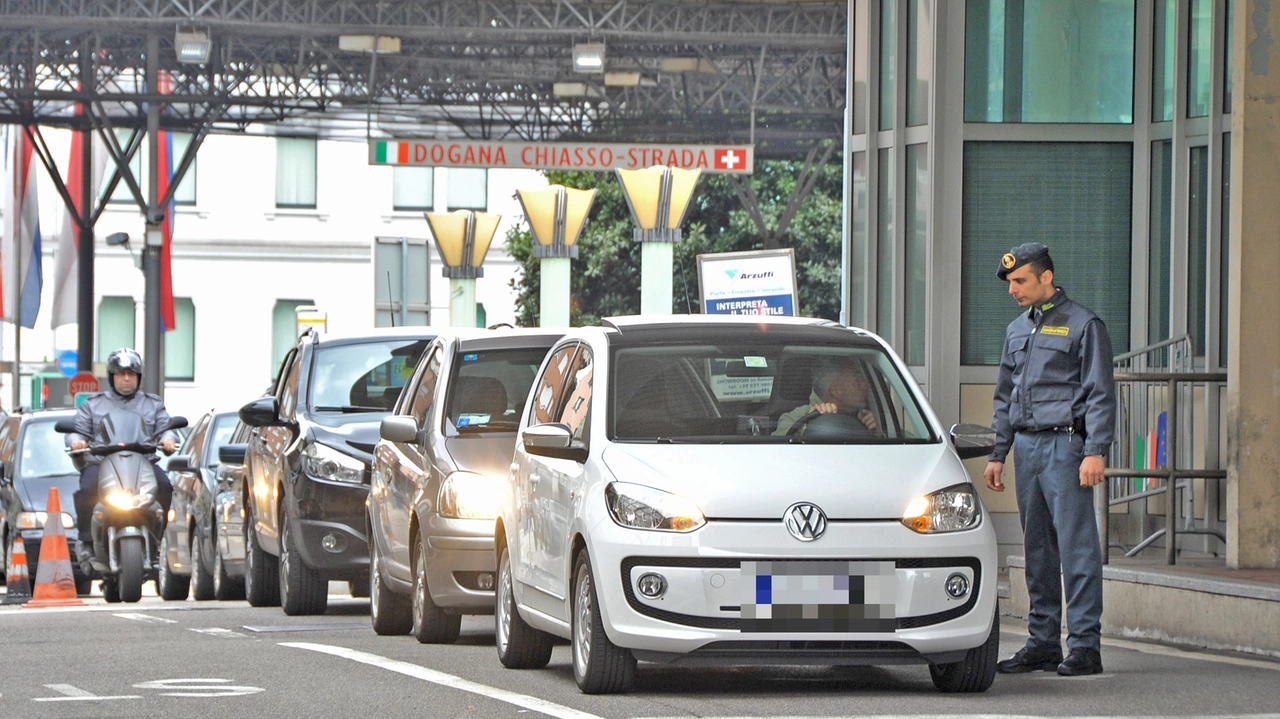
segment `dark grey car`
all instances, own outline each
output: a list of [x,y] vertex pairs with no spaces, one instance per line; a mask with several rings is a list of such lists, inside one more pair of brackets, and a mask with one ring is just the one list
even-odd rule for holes
[[157,591],[165,600],[183,600],[190,594],[198,601],[215,599],[214,574],[214,548],[217,528],[214,518],[214,503],[220,448],[228,443],[238,422],[236,410],[209,410],[197,420],[184,440],[178,453],[168,460],[167,470],[174,487],[173,501],[160,548],[160,569],[157,579]]
[[368,504],[371,615],[374,631],[383,635],[411,633],[422,643],[451,643],[458,637],[461,615],[492,613],[495,563],[493,538],[498,483],[506,478],[512,458],[521,409],[547,350],[563,334],[546,330],[453,331],[430,345],[402,393],[392,415],[382,420],[380,440],[375,448]]

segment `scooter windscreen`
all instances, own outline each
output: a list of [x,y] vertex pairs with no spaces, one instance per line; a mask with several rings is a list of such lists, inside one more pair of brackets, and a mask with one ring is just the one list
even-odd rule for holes
[[116,408],[106,415],[100,423],[94,442],[105,449],[128,448],[133,451],[154,451],[154,440],[149,436],[143,417],[135,412]]

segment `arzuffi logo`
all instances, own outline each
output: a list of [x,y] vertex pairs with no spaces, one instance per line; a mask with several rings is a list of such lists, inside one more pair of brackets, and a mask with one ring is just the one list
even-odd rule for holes
[[825,515],[819,507],[809,503],[801,502],[793,505],[787,509],[783,516],[784,524],[791,535],[797,539],[804,542],[814,541],[822,536],[825,532],[827,521]]

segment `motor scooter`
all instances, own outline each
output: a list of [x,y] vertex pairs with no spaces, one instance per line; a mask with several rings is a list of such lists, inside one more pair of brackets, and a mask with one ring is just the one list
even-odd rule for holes
[[[147,434],[143,417],[128,409],[115,409],[103,417],[96,434],[84,449],[69,451],[77,468],[83,470],[86,455],[102,456],[98,479],[98,502],[93,511],[91,527],[95,555],[84,569],[87,576],[102,578],[103,597],[108,603],[140,601],[142,584],[158,575],[157,549],[166,521],[162,507],[155,497],[157,487],[152,464],[158,460],[156,438],[167,431],[188,426],[184,417],[171,417],[166,426],[158,427],[154,434]],[[74,419],[58,421],[54,428],[59,432],[75,433]]]

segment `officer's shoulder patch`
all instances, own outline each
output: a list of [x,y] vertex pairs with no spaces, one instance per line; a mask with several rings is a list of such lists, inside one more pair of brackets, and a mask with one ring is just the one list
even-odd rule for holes
[[1069,326],[1044,326],[1040,329],[1040,333],[1046,335],[1061,336],[1065,337],[1069,335]]

